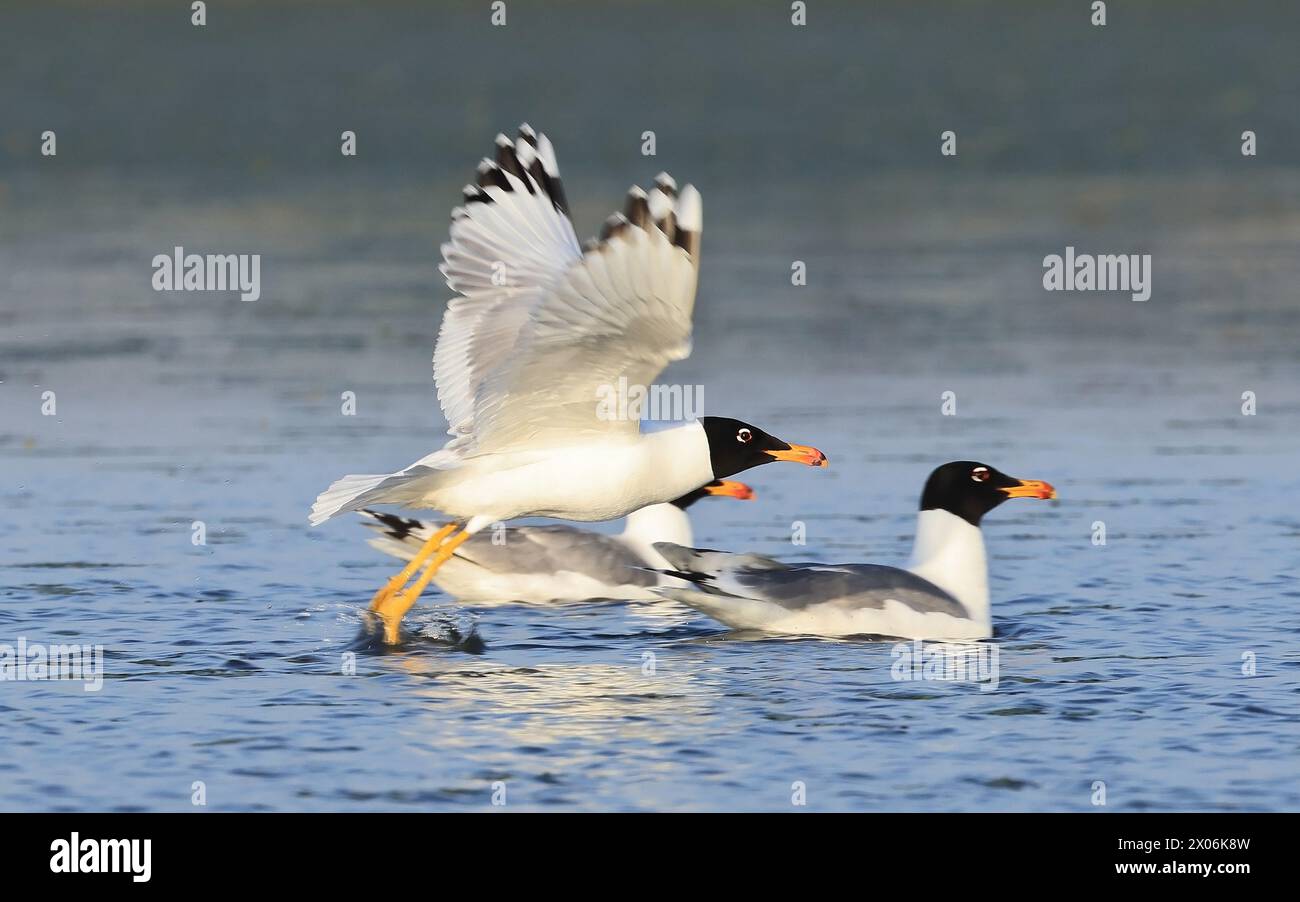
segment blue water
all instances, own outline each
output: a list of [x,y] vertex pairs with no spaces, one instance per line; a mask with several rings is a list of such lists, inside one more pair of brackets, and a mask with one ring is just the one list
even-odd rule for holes
[[[756,95],[751,57],[713,31],[717,65],[736,69],[673,114],[678,81],[563,80],[566,97],[518,77],[537,57],[522,20],[459,118],[443,116],[434,147],[368,134],[380,161],[345,171],[306,152],[305,127],[338,132],[329,106],[284,105],[293,122],[238,140],[187,126],[146,140],[117,123],[148,119],[131,97],[104,100],[124,118],[85,127],[91,161],[62,137],[58,172],[6,149],[0,203],[0,644],[82,642],[105,647],[103,689],[67,682],[0,682],[0,809],[191,810],[198,782],[209,810],[491,810],[494,795],[509,810],[790,810],[799,783],[809,810],[1293,810],[1300,807],[1299,513],[1300,385],[1296,172],[1274,162],[1215,164],[1205,142],[1178,145],[1169,170],[1143,134],[1088,148],[1073,142],[1032,67],[998,82],[1002,104],[1027,91],[1046,131],[1014,125],[1024,159],[975,141],[959,172],[898,165],[915,111],[963,99],[958,76],[919,96],[841,73],[827,55],[862,53],[854,33],[817,32],[817,71],[840,72],[823,90],[900,118],[894,128],[836,143],[842,104],[808,101],[788,78]],[[893,644],[731,634],[703,616],[671,604],[463,607],[431,590],[408,621],[408,641],[393,653],[348,653],[367,599],[394,568],[347,518],[311,530],[305,511],[337,475],[400,468],[443,440],[428,363],[444,300],[435,257],[458,186],[494,132],[524,115],[552,133],[582,234],[592,233],[627,185],[668,166],[705,193],[706,234],[694,356],[668,370],[666,381],[703,385],[706,412],[740,417],[829,453],[828,471],[776,465],[748,473],[757,501],[708,500],[694,507],[697,544],[803,560],[901,562],[908,553],[919,486],[934,464],[969,457],[1058,486],[1058,503],[1010,502],[987,517],[999,684],[893,680]],[[279,47],[271,36],[249,41],[244,53],[325,54],[353,32],[367,60],[394,34],[391,67],[370,66],[348,108],[396,130],[415,116],[424,35],[454,33],[475,47],[478,4],[427,33],[402,27],[415,12],[400,4],[387,19],[349,13]],[[179,243],[198,252],[262,253],[263,299],[151,292],[149,259]],[[1042,257],[1065,248],[1154,254],[1153,299],[1042,291]],[[861,54],[860,67],[909,66],[904,50],[931,37],[924,18],[890,6],[885,28],[858,31],[890,58]],[[1280,110],[1249,69],[1189,131],[1231,125],[1235,103],[1267,123]],[[638,125],[650,112],[686,145],[648,161],[609,134]],[[158,60],[216,70],[239,27],[205,47],[150,42]],[[1165,65],[1191,64],[1216,31],[1202,10]],[[711,47],[677,12],[674,21],[642,21],[649,57],[678,31]],[[1167,84],[1139,81],[1138,108],[1195,103]],[[600,19],[574,47],[574,64],[609,62]],[[645,104],[609,123],[573,113],[632,95]],[[785,33],[732,12],[731,26],[776,49]],[[258,122],[259,107],[227,84],[226,116]],[[163,32],[144,5],[116,41]],[[726,133],[705,141],[702,109],[719,109]],[[33,34],[50,34],[57,13],[26,11]],[[1258,71],[1291,71],[1290,56],[1265,53]],[[159,86],[165,98],[199,78],[183,71]],[[41,121],[40,103],[27,99],[13,121]],[[983,36],[971,58],[988,63],[999,41]],[[808,263],[808,286],[789,285],[794,259]],[[361,103],[372,91],[393,93],[393,109]],[[942,392],[956,392],[957,416],[940,415]],[[725,139],[746,122],[751,151]],[[1242,415],[1242,392],[1256,393],[1258,414]],[[43,391],[55,391],[57,414],[41,415]],[[345,391],[356,392],[357,415],[340,414]],[[191,544],[193,522],[205,524],[207,544]],[[83,47],[92,70],[109,51]],[[1119,52],[1142,35],[1116,30]],[[302,101],[310,83],[279,86]],[[463,102],[435,91],[440,110]]]

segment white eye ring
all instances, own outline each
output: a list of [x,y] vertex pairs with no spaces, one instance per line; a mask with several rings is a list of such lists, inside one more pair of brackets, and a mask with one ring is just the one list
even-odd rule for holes
[[738,431],[737,436],[738,441],[742,443],[747,443],[751,441],[753,437],[751,430],[747,428],[743,428]]
[[974,482],[986,482],[991,477],[988,468],[984,467],[977,467],[972,472],[971,477]]

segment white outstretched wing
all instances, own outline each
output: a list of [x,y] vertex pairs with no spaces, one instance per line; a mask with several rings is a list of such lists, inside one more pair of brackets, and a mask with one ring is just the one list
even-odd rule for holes
[[434,357],[435,381],[456,449],[462,454],[495,450],[525,443],[536,446],[581,442],[583,434],[636,433],[637,421],[598,416],[599,391],[606,387],[649,385],[669,362],[688,356],[702,220],[699,196],[689,185],[679,195],[671,178],[662,174],[649,193],[633,187],[624,212],[608,218],[599,239],[580,249],[571,224],[553,152],[546,138],[523,126],[517,142],[498,135],[496,158],[480,164],[477,184],[465,188],[466,205],[454,210],[450,241],[442,247],[446,280],[459,295],[447,307]]

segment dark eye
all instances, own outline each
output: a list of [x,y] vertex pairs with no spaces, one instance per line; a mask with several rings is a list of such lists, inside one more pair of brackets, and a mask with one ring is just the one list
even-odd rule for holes
[[978,482],[985,482],[989,480],[990,476],[989,468],[980,466],[973,469],[971,473],[972,480]]
[[741,443],[748,443],[753,439],[752,431],[747,428],[741,428],[737,434],[737,440]]

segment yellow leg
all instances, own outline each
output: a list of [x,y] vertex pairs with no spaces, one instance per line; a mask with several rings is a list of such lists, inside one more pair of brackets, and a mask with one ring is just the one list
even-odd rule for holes
[[457,548],[471,536],[467,531],[462,531],[442,544],[419,578],[411,585],[381,602],[379,606],[373,609],[382,618],[384,625],[384,642],[392,646],[398,643],[400,636],[400,622],[403,617],[416,602],[436,572],[454,553]]
[[376,611],[396,592],[404,586],[424,561],[428,559],[457,527],[455,522],[442,528],[432,535],[404,568],[379,589],[370,603],[369,610]]

